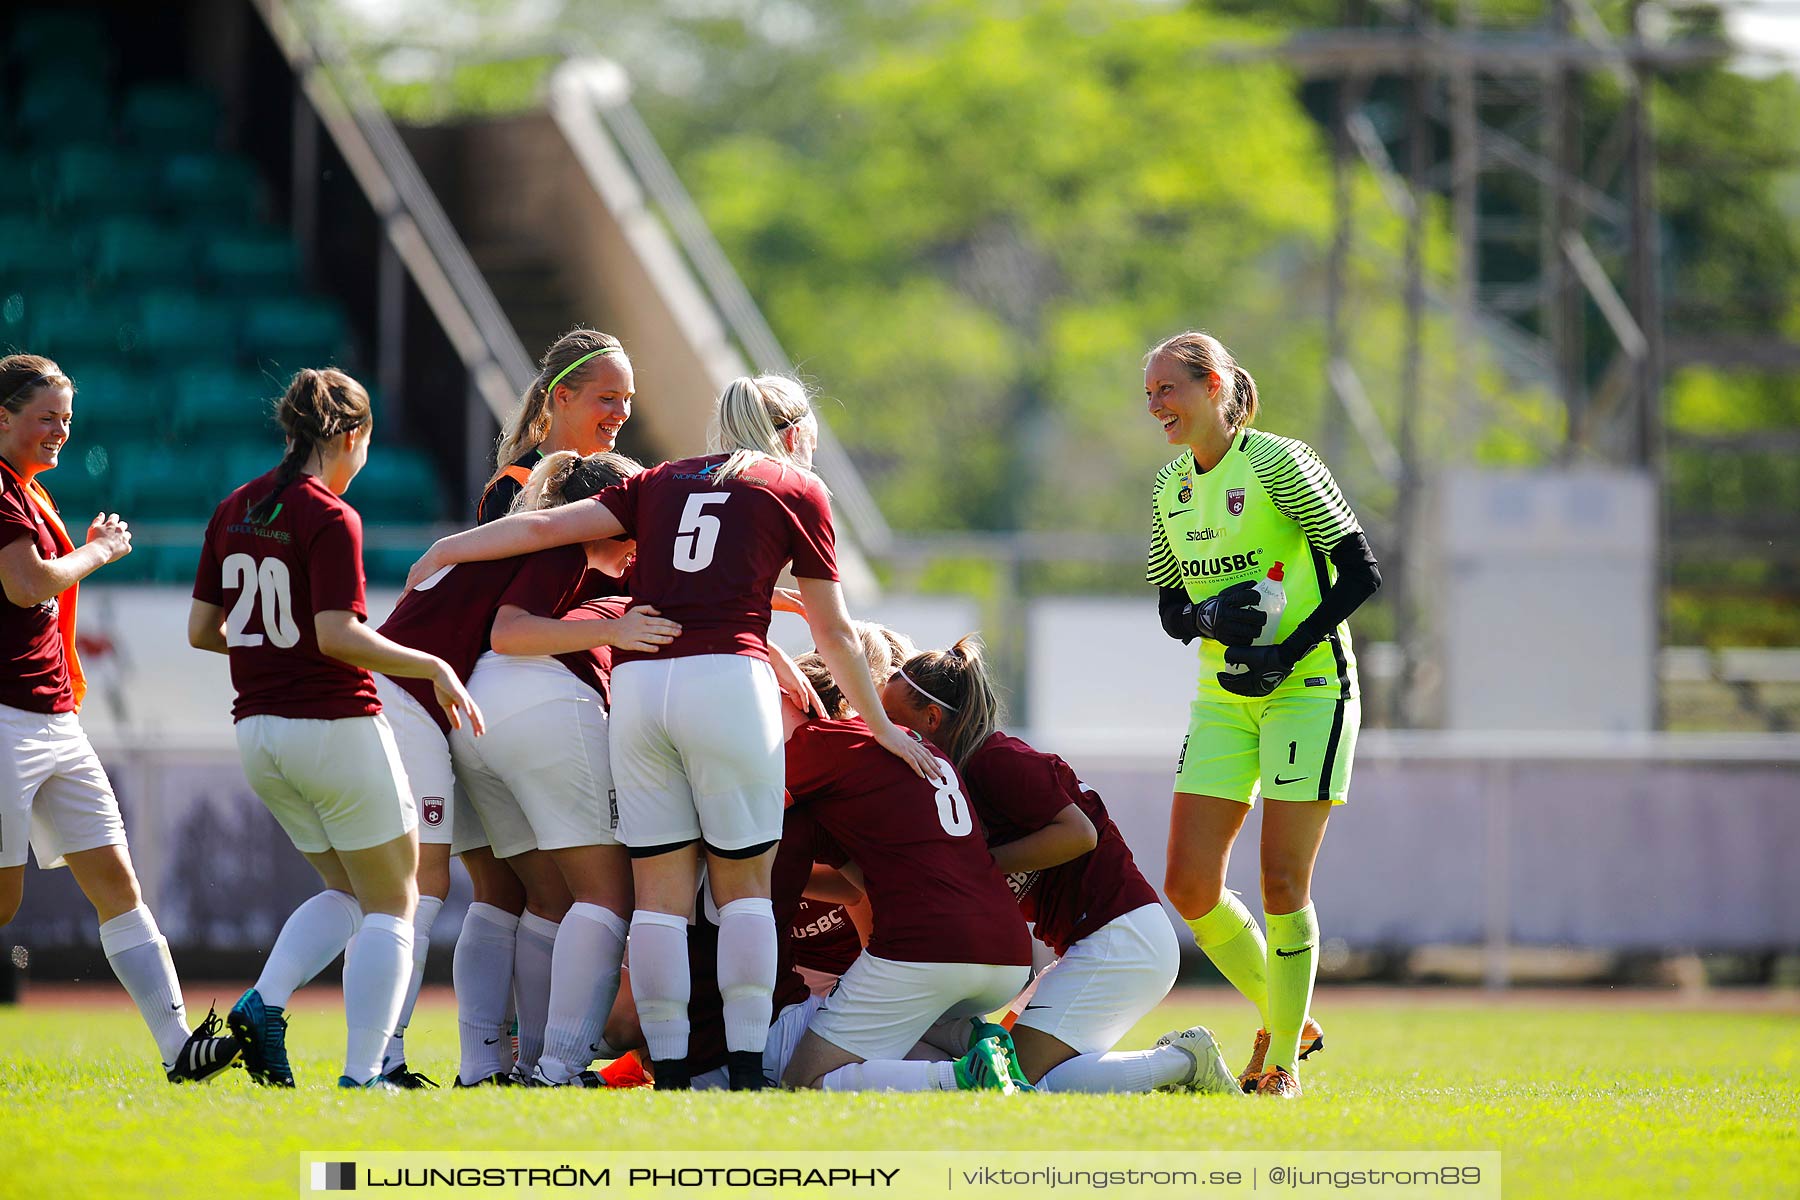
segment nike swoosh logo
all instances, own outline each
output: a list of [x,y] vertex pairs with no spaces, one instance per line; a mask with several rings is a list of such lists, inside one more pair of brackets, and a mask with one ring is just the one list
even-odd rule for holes
[[1276,950],[1277,955],[1281,957],[1290,957],[1302,954],[1314,948],[1310,944],[1299,949],[1292,951]]
[[1273,781],[1275,785],[1284,785],[1291,784],[1303,781],[1309,778],[1305,776],[1288,779],[1277,775]]
[[1043,1009],[1051,1006],[1044,1004],[1027,1004],[1023,1011],[1030,1011],[1036,1009]]
[[497,1038],[491,1038],[489,1039],[484,1039],[483,1045],[494,1045],[498,1043],[499,1039]]
[[181,1012],[184,1006],[181,1002],[171,1002],[170,1007],[171,1011],[177,1013]]
[[1183,515],[1191,511],[1191,507],[1178,510],[1172,510],[1166,515],[1169,517]]

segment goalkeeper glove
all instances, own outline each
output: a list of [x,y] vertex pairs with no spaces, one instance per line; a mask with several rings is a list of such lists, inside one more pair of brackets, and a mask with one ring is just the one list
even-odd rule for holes
[[1197,604],[1190,606],[1194,630],[1199,636],[1217,641],[1228,646],[1247,646],[1263,631],[1268,615],[1257,607],[1260,598],[1255,589],[1255,582],[1247,580],[1234,585]]
[[1245,666],[1246,670],[1240,673],[1218,672],[1217,678],[1222,688],[1234,694],[1247,697],[1265,697],[1272,693],[1290,673],[1297,660],[1285,648],[1284,644],[1229,647],[1224,654],[1226,664]]

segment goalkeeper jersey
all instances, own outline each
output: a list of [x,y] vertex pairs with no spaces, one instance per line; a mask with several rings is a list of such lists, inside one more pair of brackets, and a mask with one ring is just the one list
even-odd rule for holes
[[[1189,450],[1158,473],[1153,494],[1153,523],[1147,569],[1147,581],[1160,587],[1181,588],[1197,603],[1238,582],[1262,580],[1275,563],[1282,563],[1286,603],[1273,641],[1285,639],[1318,605],[1335,572],[1327,555],[1343,537],[1360,530],[1359,522],[1318,455],[1303,442],[1252,429],[1243,431],[1214,469],[1200,473]],[[1340,624],[1326,640],[1310,650],[1278,688],[1276,694],[1306,692],[1347,699],[1357,695],[1355,663],[1347,624]],[[1222,643],[1204,637],[1196,640],[1202,699],[1232,701],[1248,700],[1220,687],[1216,675],[1227,668]]]

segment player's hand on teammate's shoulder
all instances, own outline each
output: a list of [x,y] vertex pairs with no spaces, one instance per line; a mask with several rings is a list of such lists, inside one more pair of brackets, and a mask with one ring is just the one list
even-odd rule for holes
[[438,557],[438,545],[435,541],[411,567],[405,582],[404,590],[409,591],[417,587],[445,565]]
[[868,720],[880,745],[907,763],[920,776],[934,783],[944,783],[943,773],[935,753],[921,741],[883,716],[880,721]]
[[106,555],[104,562],[116,561],[131,552],[131,540],[128,524],[117,513],[109,514],[101,512],[91,522],[87,532],[86,542],[90,544],[99,543]]
[[654,606],[640,605],[630,609],[615,621],[613,633],[615,648],[638,652],[653,653],[672,642],[680,635],[682,628],[678,623],[662,617]]

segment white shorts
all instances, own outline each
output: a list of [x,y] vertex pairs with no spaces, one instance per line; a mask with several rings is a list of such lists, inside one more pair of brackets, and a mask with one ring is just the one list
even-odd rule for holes
[[455,773],[467,802],[460,811],[454,832],[453,853],[460,854],[476,848],[488,847],[496,858],[508,858],[538,848],[535,836],[522,808],[505,781],[486,764],[475,738],[465,729],[452,729],[450,740]]
[[610,764],[607,711],[599,695],[553,658],[486,654],[480,658],[467,684],[485,717],[486,733],[469,741],[466,752],[477,756],[487,771],[501,780],[532,831],[537,848],[547,850],[594,845],[617,845],[617,807]]
[[701,839],[714,850],[733,851],[780,840],[782,826],[785,771],[778,688],[769,663],[740,655],[702,655],[663,660],[634,660],[616,668],[612,677],[611,757],[619,800],[621,841],[635,849],[681,844]]
[[383,674],[374,675],[379,702],[393,734],[418,812],[420,844],[451,844],[456,813],[455,781],[450,748],[446,735],[422,704]]
[[[776,1015],[771,1025],[763,1054],[763,1072],[772,1087],[778,1085],[821,1004],[821,997],[813,996],[804,1001],[789,1005]],[[720,1067],[693,1077],[691,1084],[694,1090],[723,1090],[729,1087],[729,1074],[726,1068]]]
[[109,845],[126,845],[125,829],[117,802],[100,761],[74,713],[45,714],[0,705],[0,858],[0,868],[19,867],[26,863],[28,845],[34,847],[40,870],[66,865],[64,855]]
[[305,853],[363,850],[386,843],[417,828],[417,812],[392,731],[383,715],[328,720],[252,715],[236,723],[236,736],[247,780],[298,849]]
[[825,1040],[865,1061],[903,1059],[937,1021],[987,1014],[1001,1008],[1026,984],[1028,967],[980,964],[899,962],[863,952],[840,979],[838,987],[822,1000],[810,1028]]
[[1080,940],[1040,974],[1016,1024],[1047,1033],[1081,1054],[1108,1052],[1169,994],[1179,966],[1179,947],[1169,920],[1159,904],[1148,904],[1119,917]]

